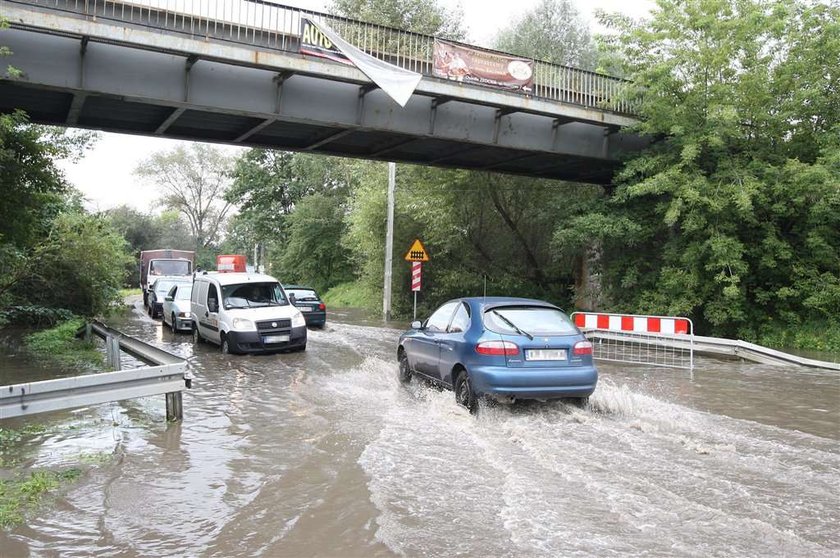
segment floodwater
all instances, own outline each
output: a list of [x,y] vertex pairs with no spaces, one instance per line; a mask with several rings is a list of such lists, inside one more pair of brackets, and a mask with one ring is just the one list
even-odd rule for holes
[[[331,317],[326,329],[311,331],[307,352],[264,356],[224,356],[212,345],[192,346],[190,335],[173,335],[138,310],[110,324],[188,359],[197,380],[184,397],[185,420],[180,424],[166,425],[163,396],[43,415],[47,429],[20,442],[19,453],[24,467],[63,466],[95,453],[108,455],[21,526],[0,531],[0,556],[222,557],[350,556],[837,556],[840,551],[840,377],[836,372],[703,360],[694,372],[601,363],[601,380],[588,410],[558,403],[489,407],[474,418],[456,406],[453,395],[416,381],[404,388],[396,379],[395,344],[400,331],[346,314]],[[16,419],[2,426],[21,427]]]

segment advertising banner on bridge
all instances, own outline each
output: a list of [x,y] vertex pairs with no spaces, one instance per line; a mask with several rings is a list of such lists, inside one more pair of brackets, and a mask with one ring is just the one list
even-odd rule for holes
[[433,75],[456,81],[530,93],[533,88],[533,74],[534,64],[533,60],[509,56],[496,52],[486,51],[435,39],[433,59]]
[[301,18],[301,40],[299,50],[302,54],[320,57],[353,66],[353,62],[323,33],[318,28],[312,21],[306,18]]
[[422,79],[422,74],[413,72],[378,59],[364,52],[346,41],[328,26],[320,22],[306,18],[301,18],[301,35],[300,52],[354,65],[403,108]]

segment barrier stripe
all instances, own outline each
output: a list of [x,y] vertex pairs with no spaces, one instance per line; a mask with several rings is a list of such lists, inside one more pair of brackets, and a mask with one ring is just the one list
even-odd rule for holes
[[412,267],[411,274],[412,272],[411,291],[421,291],[421,278],[422,262],[412,262]]
[[657,333],[675,335],[692,333],[689,319],[683,318],[671,317],[626,315],[591,313],[574,313],[574,323],[579,328],[640,333]]

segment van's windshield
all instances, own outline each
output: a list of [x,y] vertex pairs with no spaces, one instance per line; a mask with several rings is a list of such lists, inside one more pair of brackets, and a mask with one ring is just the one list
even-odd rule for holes
[[255,307],[288,305],[288,302],[279,283],[275,282],[255,283],[250,283],[228,285],[222,286],[222,293],[223,305],[225,309],[248,308]]

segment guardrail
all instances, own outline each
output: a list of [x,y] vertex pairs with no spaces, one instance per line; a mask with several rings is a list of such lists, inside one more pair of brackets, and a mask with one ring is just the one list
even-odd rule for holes
[[[426,76],[432,76],[434,37],[309,10],[301,9],[261,0],[8,0],[13,3],[34,5],[46,9],[72,13],[99,20],[107,20],[185,35],[207,41],[221,41],[295,53],[299,52],[301,21],[303,17],[325,23],[346,40],[372,56]],[[616,112],[634,116],[634,104],[625,96],[629,81],[585,70],[536,60],[534,66],[534,97]]]
[[[182,390],[191,387],[192,376],[184,359],[125,335],[98,322],[86,326],[84,333],[86,337],[95,334],[105,340],[108,365],[118,371],[91,374],[59,379],[16,384],[0,387],[0,419],[25,416],[46,412],[162,394],[166,395],[166,415],[168,421],[183,420]],[[123,351],[153,366],[120,371],[120,351]]]

